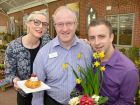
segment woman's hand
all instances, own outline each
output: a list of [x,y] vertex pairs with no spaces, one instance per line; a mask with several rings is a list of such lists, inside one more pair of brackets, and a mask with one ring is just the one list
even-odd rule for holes
[[18,85],[17,86],[17,81],[21,80],[17,77],[13,79],[13,82],[15,90],[19,91],[18,90],[20,89]]

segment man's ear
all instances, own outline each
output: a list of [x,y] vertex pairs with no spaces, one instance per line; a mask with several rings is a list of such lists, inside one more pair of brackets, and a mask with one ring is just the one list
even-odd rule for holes
[[113,42],[114,36],[113,32],[110,36],[111,38],[112,43]]
[[75,26],[77,30],[78,24],[77,22],[74,24],[77,26]]

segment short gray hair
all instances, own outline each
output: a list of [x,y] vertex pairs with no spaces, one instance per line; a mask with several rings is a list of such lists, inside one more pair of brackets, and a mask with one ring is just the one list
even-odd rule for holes
[[69,11],[75,16],[75,20],[77,23],[77,16],[75,12],[73,10],[66,6],[61,6],[55,10],[53,16],[52,14],[53,20],[54,22],[54,17],[55,19],[56,15],[59,11],[64,9]]

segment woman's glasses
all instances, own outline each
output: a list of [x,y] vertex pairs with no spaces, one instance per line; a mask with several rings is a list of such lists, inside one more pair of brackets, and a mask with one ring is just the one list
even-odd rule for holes
[[41,23],[43,27],[48,27],[49,23],[47,22],[41,22],[40,20],[36,19],[30,21],[33,21],[35,26],[39,26]]

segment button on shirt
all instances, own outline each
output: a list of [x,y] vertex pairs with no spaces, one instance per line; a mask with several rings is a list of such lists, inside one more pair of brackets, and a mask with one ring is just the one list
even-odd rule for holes
[[134,64],[125,56],[119,51],[117,50],[115,50],[112,56],[109,61],[105,62],[103,62],[103,65],[105,65],[106,69],[105,73],[104,71],[103,85],[102,83],[101,95],[103,96],[107,96],[109,99],[108,103],[105,105],[134,105],[134,99],[135,95],[138,85],[139,80],[138,73],[138,72]]
[[[92,52],[91,48],[90,47],[87,43],[82,40],[77,38],[77,37],[74,38],[73,43],[70,49],[68,50],[62,47],[59,42],[58,37],[57,37],[51,41],[40,50],[34,62],[34,73],[36,73],[39,79],[44,82],[52,88],[48,90],[47,89],[47,94],[52,98],[58,102],[62,104],[68,104],[68,102],[70,99],[70,94],[74,87],[75,87],[76,83],[75,77],[73,73],[72,68],[73,68],[76,70],[78,70],[78,65],[80,65],[85,68],[86,66],[86,64],[91,64]],[[43,92],[33,93],[33,99],[32,104],[35,105],[44,105],[42,104],[43,100],[42,93]],[[79,53],[82,55],[80,59],[76,58]],[[69,64],[67,65],[63,66],[65,65],[63,64]]]

